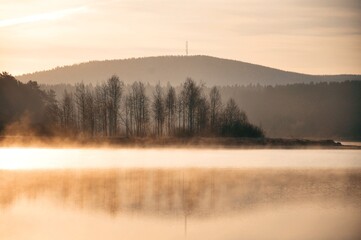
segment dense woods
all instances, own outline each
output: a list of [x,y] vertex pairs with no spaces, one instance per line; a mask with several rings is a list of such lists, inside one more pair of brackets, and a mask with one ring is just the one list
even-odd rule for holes
[[[0,127],[2,131],[18,129],[25,126],[24,121],[38,132],[45,133],[57,131],[64,135],[77,135],[105,137],[118,136],[224,136],[253,135],[253,129],[260,129],[248,123],[253,123],[261,127],[269,137],[310,138],[361,139],[361,81],[351,81],[327,83],[294,84],[273,86],[250,85],[244,86],[227,86],[209,87],[189,79],[180,85],[160,84],[155,85],[139,82],[125,84],[115,76],[98,85],[79,83],[75,85],[66,84],[48,85],[38,85],[33,81],[23,84],[7,74],[2,74],[0,88]],[[233,119],[233,113],[241,124],[224,124],[229,119]],[[237,107],[233,105],[239,106],[248,114],[246,115]],[[55,124],[44,124],[51,122]]]
[[[208,98],[210,108],[208,113],[210,128],[220,128],[215,116],[221,106],[226,108],[226,100],[233,98],[236,104],[247,113],[248,121],[262,127],[268,137],[299,138],[322,138],[345,139],[356,140],[361,138],[361,81],[344,81],[344,82],[297,84],[279,85],[275,86],[249,85],[218,86],[216,92],[206,85],[202,87],[204,93]],[[71,92],[75,92],[75,86],[68,84],[58,84],[54,85],[41,85],[41,88],[48,91],[52,89],[55,91],[59,101],[65,90]],[[177,96],[176,103],[177,107],[183,105],[177,101],[182,88],[180,85],[174,85],[174,94],[167,96],[168,91],[164,91],[170,86],[166,85],[168,87],[163,88],[163,93],[166,97],[166,107],[174,105],[174,96],[175,92]],[[181,108],[177,108],[174,115],[174,109],[166,113],[165,125],[167,130],[170,124],[174,124],[179,127],[179,120],[182,125],[182,119],[175,120],[175,116],[179,116]],[[148,96],[152,97],[155,90],[155,85],[145,84],[145,90]],[[124,91],[127,92],[131,89],[131,85],[125,84]],[[223,99],[223,105],[220,105],[219,99]],[[86,86],[93,88],[91,84]]]
[[[238,106],[233,99],[229,99],[223,107],[221,96],[218,88],[213,87],[211,93],[206,95],[204,85],[198,84],[189,77],[180,87],[178,92],[173,86],[162,87],[159,83],[149,95],[143,82],[135,82],[126,89],[124,83],[115,75],[95,87],[81,83],[75,84],[75,91],[65,91],[58,100],[53,90],[42,91],[36,82],[21,83],[7,73],[1,73],[1,83],[2,89],[8,88],[15,92],[22,91],[29,93],[25,98],[18,97],[11,95],[1,94],[4,99],[2,108],[15,113],[6,115],[1,112],[1,130],[6,131],[5,127],[21,120],[25,114],[30,114],[31,121],[26,125],[42,134],[54,134],[64,136],[105,137],[116,137],[120,136],[135,137],[145,137],[149,136],[164,137],[219,136],[246,137],[264,137],[262,129],[249,123],[246,114]],[[21,107],[17,107],[10,102],[22,103]]]
[[53,127],[57,124],[58,120],[59,106],[55,96],[55,92],[51,90],[47,91],[43,91],[36,82],[30,81],[28,83],[24,84],[17,80],[12,76],[5,72],[0,74],[0,133],[6,131],[12,134],[27,134],[32,133],[45,134],[49,134],[55,130]]
[[361,138],[361,81],[345,81],[345,82],[298,84],[294,84],[274,86],[262,86],[258,85],[238,86],[224,86],[219,89],[222,96],[234,99],[237,104],[241,106],[245,110],[250,121],[262,127],[269,137],[306,138],[325,138],[357,140]]

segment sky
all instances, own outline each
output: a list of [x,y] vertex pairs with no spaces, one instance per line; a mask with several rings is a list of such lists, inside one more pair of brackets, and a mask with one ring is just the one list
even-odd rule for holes
[[93,60],[120,59],[136,57],[168,55],[185,55],[185,42],[188,41],[190,55],[206,55],[243,61],[291,71],[313,74],[361,74],[361,0],[181,0],[62,0],[58,1],[46,0],[0,0],[0,71],[6,71],[14,75],[49,69],[56,67]]

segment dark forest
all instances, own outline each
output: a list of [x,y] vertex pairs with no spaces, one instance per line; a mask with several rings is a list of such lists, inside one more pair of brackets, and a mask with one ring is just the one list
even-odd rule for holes
[[66,84],[40,85],[33,81],[23,84],[5,72],[1,76],[0,95],[1,113],[0,126],[3,133],[20,129],[31,124],[31,131],[41,134],[76,135],[101,137],[122,136],[134,137],[157,136],[217,136],[260,137],[266,135],[270,137],[303,138],[331,138],[356,140],[361,138],[361,81],[353,81],[265,86],[257,85],[237,86],[219,86],[213,87],[188,79],[182,85],[173,86],[169,84],[156,86],[141,82],[126,85],[116,75],[97,85],[79,83],[75,85]]
[[172,85],[166,88],[156,85],[151,95],[147,94],[145,85],[141,82],[134,82],[126,92],[122,81],[114,75],[105,82],[95,87],[87,86],[82,83],[76,84],[74,92],[65,90],[58,101],[54,90],[42,90],[36,82],[30,81],[25,84],[18,81],[12,76],[7,73],[2,73],[0,80],[1,89],[0,94],[2,108],[0,123],[0,129],[3,133],[12,135],[17,134],[26,135],[30,133],[38,135],[73,136],[88,138],[93,137],[118,137],[122,136],[131,137],[183,137],[206,136],[241,137],[264,137],[263,130],[249,122],[246,113],[240,109],[233,99],[229,99],[224,105],[218,88],[214,86],[206,96],[203,84],[198,84],[190,78],[186,79],[178,93]]

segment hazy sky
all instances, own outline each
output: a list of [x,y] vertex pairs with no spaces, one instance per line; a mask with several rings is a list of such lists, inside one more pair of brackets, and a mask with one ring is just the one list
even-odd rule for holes
[[189,54],[194,55],[208,55],[244,61],[278,68],[286,70],[316,74],[361,73],[361,0],[355,0],[201,0],[169,0],[165,1],[155,0],[62,0],[58,1],[44,0],[0,0],[0,71],[8,71],[14,75],[92,60],[116,59],[134,57],[166,55],[185,55],[185,41],[189,40]]

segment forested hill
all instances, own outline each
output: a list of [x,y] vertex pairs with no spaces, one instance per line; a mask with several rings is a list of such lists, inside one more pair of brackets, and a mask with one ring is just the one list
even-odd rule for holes
[[159,82],[164,84],[168,82],[173,85],[177,85],[183,82],[187,77],[191,77],[197,81],[202,81],[209,86],[216,85],[240,85],[255,84],[268,85],[319,82],[329,82],[349,80],[361,80],[361,75],[310,75],[284,71],[263,66],[237,61],[218,58],[207,56],[163,56],[161,57],[149,57],[118,60],[95,61],[56,68],[55,69],[17,76],[20,81],[26,82],[30,80],[36,81],[41,84],[45,84],[68,83],[72,84],[80,82],[89,83],[97,83],[102,82],[109,78],[112,74],[118,75],[126,84],[136,81],[141,81],[146,83],[155,84]]

